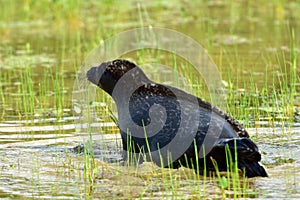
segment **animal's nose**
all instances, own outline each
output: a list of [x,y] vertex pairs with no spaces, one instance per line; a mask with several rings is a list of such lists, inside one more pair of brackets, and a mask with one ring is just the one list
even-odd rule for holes
[[86,74],[87,79],[94,84],[97,85],[100,79],[100,77],[98,75],[97,70],[98,72],[97,67],[93,67],[89,69]]

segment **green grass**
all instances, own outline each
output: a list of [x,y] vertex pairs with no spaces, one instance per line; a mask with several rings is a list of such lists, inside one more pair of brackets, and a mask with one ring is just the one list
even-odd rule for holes
[[[150,25],[173,28],[189,35],[202,43],[217,64],[227,85],[226,111],[243,123],[245,127],[263,127],[260,121],[268,121],[268,127],[275,127],[277,121],[282,128],[283,134],[288,136],[291,131],[286,131],[285,126],[293,127],[297,98],[299,98],[299,30],[291,21],[284,27],[274,24],[271,19],[275,18],[276,23],[284,23],[285,19],[281,14],[285,7],[291,7],[292,18],[299,19],[300,8],[297,4],[292,6],[282,1],[272,1],[273,9],[263,2],[258,3],[257,7],[251,3],[246,7],[240,6],[238,2],[233,2],[229,5],[221,5],[222,9],[218,9],[218,5],[208,5],[204,2],[190,3],[166,3],[162,1],[154,1],[153,7],[140,4],[132,6],[132,2],[122,4],[117,1],[73,1],[49,0],[39,1],[30,0],[26,1],[2,1],[3,5],[0,9],[0,33],[1,37],[0,60],[0,118],[3,123],[10,120],[26,121],[28,125],[35,126],[34,119],[58,118],[53,124],[64,124],[63,117],[71,115],[72,96],[71,92],[77,71],[88,53],[102,41],[126,29]],[[218,171],[217,163],[215,163],[217,173],[209,175],[205,168],[203,177],[186,169],[172,170],[163,168],[144,174],[135,169],[134,177],[142,178],[140,184],[147,183],[138,196],[129,192],[128,197],[142,198],[156,195],[154,187],[166,198],[181,198],[185,184],[189,186],[191,198],[206,197],[218,193],[219,197],[239,198],[246,197],[254,197],[258,195],[246,178],[237,176],[236,165],[228,155],[228,170],[225,175]],[[201,78],[195,76],[192,66],[176,55],[159,50],[151,50],[147,49],[122,55],[139,63],[144,63],[155,58],[157,63],[164,64],[185,77],[196,95],[210,101],[206,85]],[[132,173],[119,170],[114,171],[99,169],[112,167],[97,163],[94,154],[86,151],[82,158],[83,168],[78,164],[77,171],[70,166],[63,168],[71,173],[83,173],[84,187],[79,189],[84,197],[92,199],[99,189],[100,182],[120,174],[125,177]],[[93,108],[99,117],[95,120],[103,122],[111,121],[112,111],[114,111],[112,99],[98,90]],[[218,43],[217,36],[238,35],[242,37],[246,32],[251,44],[241,44],[226,45]],[[287,170],[286,186],[296,185],[296,165]],[[173,80],[174,86],[179,85],[181,80],[176,76],[170,77],[154,75],[158,82]],[[32,174],[39,180],[43,174],[38,169],[40,160],[32,160],[33,169]],[[94,129],[90,128],[88,144],[91,149]],[[264,27],[255,21],[265,13],[266,17],[262,20]],[[34,190],[42,190],[40,183],[33,182]],[[277,47],[275,52],[267,52],[262,48]],[[259,55],[252,56],[251,51],[259,50]],[[119,197],[116,192],[105,198]],[[245,24],[237,23],[236,19],[246,20]],[[57,166],[58,175],[63,174],[61,167]],[[124,186],[135,189],[136,185],[125,184]],[[220,190],[210,191],[211,184]],[[9,58],[18,61],[13,64],[9,63]],[[262,37],[263,42],[252,42]],[[256,71],[264,73],[260,76],[255,75]],[[270,31],[275,38],[270,40]],[[288,50],[279,49],[287,45]],[[53,188],[53,193],[60,190]],[[50,125],[48,121],[43,125]],[[251,61],[246,60],[250,57]]]

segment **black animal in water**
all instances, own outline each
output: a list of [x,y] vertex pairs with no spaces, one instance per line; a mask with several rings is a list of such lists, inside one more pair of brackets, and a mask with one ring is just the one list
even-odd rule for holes
[[228,169],[228,161],[231,155],[232,162],[238,162],[238,168],[244,171],[247,177],[251,177],[260,176],[264,177],[268,176],[264,168],[258,163],[261,159],[261,155],[258,151],[257,146],[250,140],[247,132],[235,119],[222,111],[201,99],[176,88],[156,83],[148,79],[141,69],[133,63],[126,60],[116,60],[109,62],[104,62],[100,66],[92,67],[87,73],[87,79],[111,95],[116,103],[118,111],[118,125],[120,129],[124,152],[130,152],[134,155],[141,155],[138,153],[143,152],[144,157],[151,160],[160,166],[178,168],[180,166],[184,166],[200,170],[206,169],[214,171],[215,167],[215,160],[220,171],[224,171]]

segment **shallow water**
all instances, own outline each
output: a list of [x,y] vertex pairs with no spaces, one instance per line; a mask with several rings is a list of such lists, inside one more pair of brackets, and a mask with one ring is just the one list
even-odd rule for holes
[[[60,127],[69,131],[73,125],[73,130],[64,135],[46,134],[38,133],[36,129],[49,130],[49,126],[19,126],[20,130],[31,130],[30,134],[26,137],[17,132],[1,133],[0,153],[1,157],[0,168],[1,179],[0,198],[39,198],[48,199],[57,198],[70,199],[87,197],[88,189],[84,177],[84,154],[75,152],[73,148],[89,138],[88,134],[79,134],[74,131],[75,126],[70,123],[69,127]],[[176,196],[181,199],[202,197],[207,198],[218,198],[222,197],[216,178],[212,179],[203,177],[195,180],[193,171],[185,168],[160,172],[159,168],[150,163],[144,163],[136,169],[123,166],[119,134],[101,134],[93,133],[93,139],[95,143],[94,150],[97,172],[94,178],[91,197],[96,198],[139,198],[143,190],[143,197],[153,199],[169,198]],[[280,128],[270,128],[248,129],[251,135],[258,145],[263,155],[262,163],[266,168],[270,177],[264,178],[260,177],[249,179],[250,187],[242,194],[246,197],[263,199],[294,198],[300,198],[300,187],[299,183],[300,173],[300,127],[293,127],[284,131]],[[171,174],[173,178],[180,178],[180,185],[176,185],[176,195],[169,190],[167,183],[161,182],[161,178],[168,179],[164,173]],[[230,190],[224,192],[230,197]],[[52,129],[55,133],[56,127],[52,125]],[[2,128],[8,124],[1,124]],[[105,147],[100,145],[105,143]]]
[[[290,198],[300,200],[300,73],[299,69],[300,47],[299,40],[300,4],[296,2],[235,1],[230,3],[223,1],[190,2],[186,1],[152,1],[147,2],[127,1],[123,3],[116,1],[85,1],[69,4],[62,1],[14,1],[5,1],[0,9],[0,199],[7,199],[79,199],[83,198],[122,199],[140,198],[147,199],[171,199],[175,197],[179,199],[218,199],[223,197],[218,178],[195,177],[194,173],[187,169],[167,170],[162,171],[150,163],[144,163],[136,169],[124,166],[118,130],[110,118],[109,107],[115,112],[112,100],[100,92],[98,102],[88,102],[99,113],[96,121],[92,124],[82,123],[83,129],[90,128],[94,144],[94,161],[89,154],[75,152],[73,148],[90,140],[89,131],[78,130],[78,116],[72,116],[76,108],[72,107],[73,86],[77,71],[90,51],[106,39],[122,31],[149,25],[174,29],[191,37],[202,44],[217,65],[223,78],[229,101],[234,109],[233,114],[247,126],[252,138],[258,145],[263,155],[262,162],[271,176],[267,178],[254,178],[248,181],[246,189],[234,193],[247,198],[268,199]],[[202,82],[193,83],[186,88],[189,79],[190,71],[180,71],[180,59],[178,56],[178,71],[150,67],[145,64],[144,69],[151,78],[162,83],[174,85],[184,89],[196,88],[199,96],[207,98]],[[158,58],[167,65],[173,66],[174,57],[160,53],[145,55],[134,52],[123,55],[139,62],[156,62]],[[225,188],[226,197],[235,198],[232,189]],[[290,100],[289,91],[295,85],[292,97],[293,102],[285,103]],[[180,73],[187,77],[185,81],[178,83]],[[296,61],[296,68],[293,75],[290,64]],[[243,98],[250,98],[249,102],[243,103]],[[276,99],[269,93],[279,95]],[[172,179],[181,181],[175,183]],[[96,168],[90,169],[90,165]],[[292,81],[294,75],[296,80]]]

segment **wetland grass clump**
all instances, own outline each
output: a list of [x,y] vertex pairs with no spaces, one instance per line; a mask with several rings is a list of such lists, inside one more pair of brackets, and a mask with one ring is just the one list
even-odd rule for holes
[[93,151],[91,151],[86,148],[84,148],[84,169],[83,174],[84,186],[84,193],[86,197],[91,197],[93,194],[94,190],[99,166],[96,165],[95,159]]
[[237,119],[242,121],[245,127],[259,127],[261,122],[267,122],[270,127],[281,125],[283,132],[286,126],[290,127],[294,122],[295,99],[298,92],[296,86],[299,81],[299,73],[296,69],[297,64],[297,60],[295,52],[291,51],[290,54],[293,55],[289,60],[284,51],[274,53],[277,60],[276,66],[280,69],[275,73],[273,72],[271,77],[267,67],[265,73],[265,85],[258,87],[251,72],[248,80],[244,80],[244,86],[239,88],[239,82],[238,78],[234,84],[229,73],[227,82],[230,83],[227,87],[227,112],[229,113]]
[[20,71],[20,75],[19,75],[21,83],[18,86],[18,94],[21,94],[21,100],[22,104],[20,105],[19,110],[24,113],[23,115],[28,122],[33,116],[31,115],[35,113],[35,94],[34,92],[31,68],[28,66],[26,66],[24,71]]
[[[64,87],[64,80],[62,71],[57,66],[57,71],[53,73],[51,69],[45,69],[39,79],[37,79],[36,68],[27,64],[26,66],[12,69],[6,69],[2,71],[2,84],[0,87],[1,92],[0,97],[3,103],[2,119],[6,120],[10,120],[13,111],[14,111],[13,115],[17,116],[18,120],[23,120],[28,125],[33,125],[35,124],[34,120],[36,119],[41,122],[50,117],[56,117],[58,120],[62,117],[66,115],[64,107],[66,99],[64,97],[65,90]],[[15,82],[11,82],[11,80],[16,80]],[[8,109],[13,107],[12,111]]]

